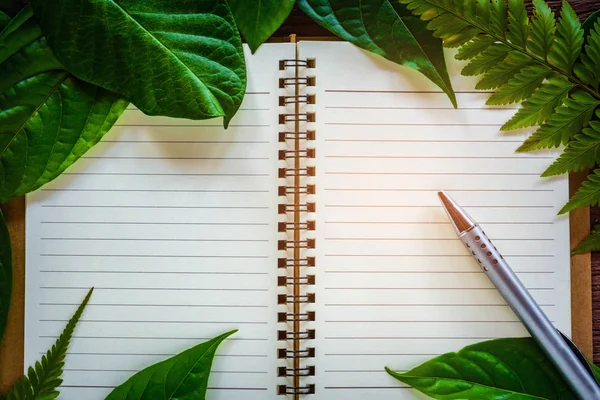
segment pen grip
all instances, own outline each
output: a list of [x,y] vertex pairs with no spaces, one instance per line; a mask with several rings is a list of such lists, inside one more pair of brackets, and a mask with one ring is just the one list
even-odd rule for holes
[[566,381],[582,399],[600,399],[600,387],[566,343],[545,314],[513,271],[480,227],[477,225],[472,229],[461,234],[460,239],[505,300],[544,352],[553,363]]

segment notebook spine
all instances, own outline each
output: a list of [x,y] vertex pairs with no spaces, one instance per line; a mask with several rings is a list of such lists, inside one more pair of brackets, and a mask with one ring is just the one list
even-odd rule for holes
[[316,82],[315,77],[311,75],[315,67],[315,60],[288,59],[280,61],[279,67],[280,71],[279,86],[281,93],[279,100],[280,113],[279,120],[280,131],[279,136],[280,147],[279,152],[279,210],[280,218],[278,228],[279,234],[278,249],[280,253],[278,283],[279,290],[277,319],[280,326],[278,330],[278,358],[282,361],[276,373],[283,383],[278,385],[276,394],[295,399],[315,393],[315,386],[312,380],[315,374],[315,367],[312,362],[316,351],[311,344],[315,337],[313,325],[315,318],[314,304],[315,298],[313,287],[316,278],[313,271],[315,266],[314,250],[316,245],[314,237],[315,223],[314,219],[315,205],[313,197],[315,190],[314,180],[315,172],[314,162],[315,150],[312,146],[316,133],[310,128],[316,117],[314,112],[310,112],[309,105],[315,104],[315,95],[309,92]]

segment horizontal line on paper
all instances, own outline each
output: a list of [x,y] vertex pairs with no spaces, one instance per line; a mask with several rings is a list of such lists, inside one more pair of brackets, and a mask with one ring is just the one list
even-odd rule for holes
[[[192,127],[196,128],[201,127],[199,128],[206,127],[214,127],[223,128],[223,125],[217,124],[184,124],[186,125],[180,124],[115,124],[112,126],[119,127]],[[270,124],[258,124],[234,125],[232,124],[228,126],[231,128],[238,127],[270,127]]]
[[[325,290],[388,290],[402,291],[403,290],[431,290],[429,291],[438,290],[465,290],[463,291],[472,290],[492,290],[496,291],[498,289],[494,287],[326,287]],[[528,287],[527,289],[530,291],[535,290],[556,290],[552,287]]]
[[384,389],[392,389],[401,390],[405,389],[412,390],[416,390],[411,387],[395,386],[326,386],[323,388],[327,390],[342,389],[352,390],[359,389],[364,390],[371,389],[375,390]]
[[519,323],[520,325],[521,321],[519,320],[325,320],[324,323],[390,323]]
[[373,106],[325,106],[325,109],[355,109],[378,110],[451,110],[455,111],[462,110],[518,110],[521,108],[513,107],[460,107],[455,109],[454,107],[395,107]]
[[[479,275],[483,273],[483,271],[404,271],[400,270],[388,271],[375,271],[365,270],[361,271],[349,270],[325,270],[324,273],[349,274],[474,274]],[[554,271],[515,271],[515,273],[520,274],[554,274]]]
[[[199,304],[195,304],[191,305],[185,304],[139,304],[105,303],[101,304],[89,303],[88,306],[91,307],[95,306],[98,307],[167,307],[188,307],[195,308],[193,307],[204,308],[268,308],[268,305],[231,305],[219,304],[215,305],[205,304],[207,305]],[[79,306],[79,304],[75,303],[39,303],[40,306]]]
[[[80,372],[138,372],[138,370],[128,369],[97,369],[75,368],[64,368],[63,371]],[[269,372],[263,371],[211,371],[211,374],[217,373],[226,374],[266,374]]]
[[458,140],[446,139],[442,140],[434,139],[429,140],[425,139],[325,139],[325,142],[389,142],[397,142],[402,143],[406,142],[425,143],[429,143],[433,142],[440,143],[521,143],[524,141],[522,140]]
[[445,124],[441,123],[420,124],[414,123],[372,123],[342,122],[325,122],[324,125],[352,126],[419,126],[417,127],[426,126],[457,126],[464,127],[468,126],[479,127],[501,127],[505,124],[487,124],[483,123],[479,124],[457,123],[449,123]]
[[56,205],[52,204],[50,205],[41,205],[42,208],[113,208],[136,209],[269,209],[269,207],[257,206],[256,207],[250,206],[168,206],[146,205]]
[[[324,207],[329,208],[443,208],[443,205],[358,205],[344,204],[340,205],[334,204],[325,204]],[[551,205],[464,205],[463,208],[507,208],[515,209],[516,208],[522,208],[535,209],[540,208],[544,209],[553,208],[555,207]]]
[[141,222],[115,221],[41,221],[40,224],[87,224],[110,225],[197,225],[220,226],[268,226],[270,223],[253,223],[249,222],[245,223],[241,222],[147,222],[149,221]]
[[470,339],[481,340],[490,340],[498,338],[496,337],[489,336],[485,337],[476,337],[472,336],[454,337],[401,337],[403,336],[389,337],[384,336],[382,337],[366,337],[326,337],[323,339],[334,340],[385,340],[389,339],[396,340],[455,340],[466,340]]
[[[63,388],[67,388],[90,389],[113,389],[117,386],[113,386],[105,385],[107,386],[93,385],[65,385],[63,384],[59,387]],[[250,390],[255,391],[267,391],[267,388],[258,388],[254,387],[250,388],[234,387],[228,388],[230,387],[208,387],[208,390],[242,390],[246,391]],[[216,355],[217,357],[223,355]]]
[[210,271],[206,272],[200,271],[144,271],[145,270],[137,271],[119,271],[97,270],[40,270],[39,273],[88,273],[111,274],[163,274],[186,275],[188,274],[193,275],[268,275],[268,272],[228,272]]
[[[324,238],[324,240],[333,241],[456,241],[456,237],[452,238]],[[556,239],[550,238],[510,238],[490,238],[490,240],[495,241],[553,241]]]
[[[324,221],[325,224],[404,224],[417,225],[421,224],[428,225],[426,224],[443,225],[451,225],[451,222],[447,221]],[[480,221],[479,224],[482,225],[553,225],[555,222],[515,222],[511,221],[503,222],[486,222]]]
[[[327,370],[327,369],[322,372],[329,373],[387,373],[384,368],[377,370]],[[408,370],[394,370],[397,372],[405,372]]]
[[534,176],[538,177],[540,173],[515,173],[517,172],[509,173],[484,173],[486,172],[479,173],[475,172],[463,173],[458,173],[430,172],[325,172],[325,175],[445,175],[468,176]]
[[62,175],[86,175],[91,176],[95,175],[100,176],[216,176],[239,177],[266,177],[271,175],[269,174],[232,174],[234,173],[227,174],[191,173],[121,173],[99,172],[66,172]]
[[[85,156],[81,159],[107,159],[116,160],[120,159],[127,160],[270,160],[270,157],[157,157],[135,156]],[[538,158],[536,157],[529,157],[532,158]]]
[[192,140],[187,140],[183,141],[179,140],[103,140],[98,144],[107,143],[149,143],[182,144],[191,144],[195,143],[206,144],[233,144],[237,143],[244,144],[267,144],[271,142],[267,141],[238,141],[234,140],[226,141],[221,140],[221,141]]
[[[235,291],[258,292],[266,292],[270,289],[260,289],[238,288],[160,288],[156,288],[142,287],[138,288],[126,287],[94,287],[94,291],[103,290],[139,290],[158,291],[162,290],[167,291]],[[88,290],[91,288],[87,287],[75,287],[53,286],[43,286],[38,288],[41,289],[52,290],[56,289],[63,290],[68,290],[72,289],[77,290],[82,290],[80,289]]]
[[[326,254],[323,256],[330,257],[461,257],[470,258],[473,257],[469,254],[461,255],[463,254]],[[555,255],[541,254],[536,254],[532,255],[504,255],[505,258],[511,257],[514,258],[553,258]]]
[[[73,336],[73,338],[82,339],[120,339],[143,340],[204,340],[208,340],[213,339],[210,337],[143,337],[121,336],[95,336],[97,337],[89,336]],[[227,338],[226,341],[267,341],[270,339],[262,338]],[[59,337],[55,335],[47,335],[45,336],[37,336],[40,338],[51,338],[55,339]]]
[[69,238],[61,237],[43,237],[39,240],[62,241],[145,241],[168,242],[260,242],[265,243],[270,241],[266,239],[198,239],[176,238],[96,238],[74,237]]
[[[436,193],[440,190],[434,189],[415,189],[393,188],[325,188],[324,191],[350,191],[383,192],[427,192]],[[445,189],[445,192],[449,193],[458,192],[479,192],[483,193],[492,192],[539,192],[554,192],[554,189]]]
[[428,156],[379,156],[357,155],[338,155],[334,156],[330,155],[323,158],[358,159],[424,159],[428,160],[445,159],[463,159],[467,160],[472,159],[516,159],[553,159],[556,157],[548,156]]
[[[434,94],[441,94],[445,95],[445,92],[441,91],[437,91],[426,90],[422,91],[416,90],[360,90],[338,89],[325,89],[325,93],[395,93]],[[456,94],[492,94],[496,92],[490,91],[455,91]]]
[[[97,355],[104,356],[104,355],[115,356],[168,356],[168,357],[177,355],[173,353],[104,353],[82,352],[67,352],[68,355]],[[266,355],[239,354],[238,354],[217,354],[216,357],[248,357],[263,358],[268,356]],[[45,352],[39,352],[39,354],[45,355]]]
[[[345,303],[347,304],[325,304],[325,307],[392,307],[510,307],[506,304],[467,304],[469,303],[453,304],[448,303],[438,304],[433,303],[425,304],[411,304],[407,303],[401,304],[396,303],[376,304],[371,303],[367,304]],[[552,307],[556,305],[552,304],[538,304],[539,306],[544,307]]]
[[108,189],[110,188],[102,189],[98,188],[90,189],[82,189],[60,188],[54,189],[41,189],[41,191],[54,192],[155,192],[178,193],[245,193],[269,193],[269,190],[195,190],[173,189]]
[[439,353],[408,353],[410,354],[404,353],[325,353],[326,356],[439,356]]
[[237,256],[231,255],[227,256],[211,255],[162,255],[140,254],[62,254],[48,253],[44,253],[39,255],[41,257],[113,257],[136,258],[207,258],[230,259],[266,259],[270,256]]
[[[82,319],[77,323],[148,323],[146,324],[155,323],[178,324],[239,324],[260,325],[264,325],[269,323],[266,321],[184,321],[162,320],[94,320]],[[68,319],[40,319],[39,322],[68,322]]]

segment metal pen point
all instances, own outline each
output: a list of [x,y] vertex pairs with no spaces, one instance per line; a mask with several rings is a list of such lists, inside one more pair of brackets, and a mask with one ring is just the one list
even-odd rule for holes
[[511,308],[567,383],[582,400],[600,399],[600,386],[596,380],[584,356],[570,340],[556,329],[519,279],[477,223],[444,192],[440,191],[438,195],[459,238]]

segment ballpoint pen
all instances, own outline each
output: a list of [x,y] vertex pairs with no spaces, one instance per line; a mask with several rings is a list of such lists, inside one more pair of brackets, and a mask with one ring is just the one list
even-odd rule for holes
[[534,339],[575,393],[583,400],[600,399],[600,386],[596,380],[585,358],[573,343],[564,335],[557,330],[495,247],[478,224],[442,190],[438,195],[454,227],[459,238],[507,303],[524,325]]

